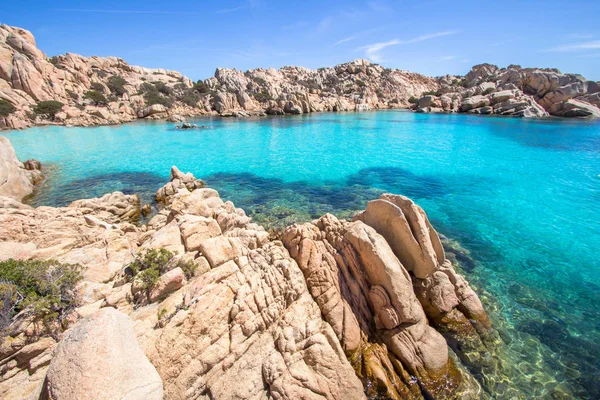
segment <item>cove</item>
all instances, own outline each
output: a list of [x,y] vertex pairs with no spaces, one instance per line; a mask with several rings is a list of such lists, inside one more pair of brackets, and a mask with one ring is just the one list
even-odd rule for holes
[[172,164],[193,173],[267,227],[281,227],[294,222],[305,222],[328,212],[347,218],[385,191],[407,195],[424,208],[437,230],[470,251],[463,270],[484,301],[504,343],[503,360],[511,366],[507,377],[526,397],[541,397],[563,392],[581,398],[600,398],[600,313],[596,305],[600,299],[600,263],[596,254],[600,239],[600,122],[581,120],[531,120],[454,115],[428,115],[399,111],[383,111],[359,113],[334,113],[254,119],[199,118],[191,122],[209,126],[209,130],[175,131],[173,123],[147,122],[106,127],[84,128],[44,127],[7,133],[20,159],[37,158],[47,167],[48,178],[30,201],[34,205],[65,205],[76,199],[94,197],[117,190],[140,194],[146,203],[167,178]]

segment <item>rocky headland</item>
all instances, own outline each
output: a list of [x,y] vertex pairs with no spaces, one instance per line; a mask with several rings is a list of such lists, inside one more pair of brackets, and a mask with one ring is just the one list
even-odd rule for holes
[[[53,301],[20,303],[18,285],[5,278],[0,284],[4,304],[0,364],[0,397],[7,399],[163,399],[217,398],[222,399],[344,399],[381,398],[404,399],[486,398],[495,390],[492,374],[501,366],[495,359],[495,332],[477,294],[456,269],[424,211],[405,196],[386,194],[368,203],[366,209],[347,221],[329,214],[309,223],[291,225],[279,233],[268,232],[198,179],[173,167],[170,181],[155,193],[159,212],[144,224],[139,218],[143,208],[137,196],[114,192],[98,198],[78,200],[66,207],[31,207],[20,202],[21,194],[5,189],[0,204],[0,273],[18,278],[30,266],[46,271],[35,276],[57,291],[37,290]],[[5,140],[0,171],[24,169]]]
[[434,78],[402,70],[386,68],[362,59],[318,70],[294,66],[243,71],[218,67],[213,77],[195,82],[176,71],[132,66],[117,57],[86,57],[69,53],[48,58],[37,46],[34,36],[26,29],[0,25],[0,129],[19,129],[35,125],[56,124],[75,126],[118,124],[139,119],[167,119],[178,123],[193,115],[217,115],[228,117],[297,114],[326,111],[354,111],[410,107],[420,112],[461,112],[529,117],[559,116],[564,117],[600,117],[600,88],[597,82],[588,81],[580,75],[564,74],[554,69],[537,69],[512,66],[503,69],[487,64],[475,66],[466,76],[448,76]]
[[412,99],[414,109],[418,112],[442,112],[447,113],[458,112],[476,114],[488,114],[523,117],[600,117],[600,84],[576,74],[564,74],[556,69],[525,68],[515,65],[502,68],[489,64],[476,65],[465,77],[447,75],[436,79],[439,85],[436,90],[425,95],[418,99]]

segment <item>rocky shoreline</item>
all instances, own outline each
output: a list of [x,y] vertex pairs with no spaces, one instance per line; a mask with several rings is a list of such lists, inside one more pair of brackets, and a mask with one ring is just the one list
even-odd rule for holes
[[86,57],[69,53],[49,58],[37,48],[34,36],[26,29],[0,25],[0,129],[21,129],[33,126],[53,124],[69,126],[86,126],[119,124],[141,119],[164,119],[182,123],[186,118],[201,115],[216,115],[224,117],[239,117],[294,114],[331,111],[357,111],[402,108],[423,112],[458,112],[533,117],[557,116],[564,117],[600,117],[600,85],[575,74],[563,74],[554,69],[539,69],[511,66],[502,69],[489,64],[476,65],[466,76],[447,76],[434,78],[402,70],[386,68],[363,59],[316,70],[296,66],[242,71],[218,67],[213,77],[195,82],[176,71],[131,66],[117,57]]
[[[67,207],[31,207],[20,203],[20,194],[2,198],[0,213],[0,260],[48,260],[82,267],[82,280],[76,285],[80,301],[59,327],[42,324],[25,311],[13,316],[2,343],[0,394],[5,399],[79,399],[93,394],[95,398],[121,398],[126,392],[131,399],[190,398],[432,398],[483,398],[494,388],[478,378],[494,353],[494,330],[478,297],[454,267],[423,210],[406,197],[386,194],[368,203],[366,209],[348,221],[328,214],[310,223],[291,225],[275,238],[202,181],[173,167],[170,181],[155,193],[161,211],[145,224],[138,223],[142,207],[138,197],[117,192],[94,199],[77,200]],[[175,253],[167,269],[145,290],[141,278],[131,278],[131,269],[140,255],[154,250]]]

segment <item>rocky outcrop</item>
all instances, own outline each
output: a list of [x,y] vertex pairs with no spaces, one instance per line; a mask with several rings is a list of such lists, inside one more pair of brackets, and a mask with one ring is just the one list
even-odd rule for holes
[[[317,111],[344,111],[400,107],[406,107],[410,97],[438,87],[434,79],[406,71],[387,69],[365,60],[358,60],[333,67],[314,70],[301,67],[286,67],[279,69],[257,69],[244,72],[228,69],[217,69],[213,78],[195,83],[178,72],[132,66],[117,57],[85,57],[70,53],[48,58],[37,48],[33,35],[24,29],[2,25],[0,29],[0,98],[12,104],[17,109],[5,117],[0,117],[0,128],[18,129],[37,124],[91,125],[124,123],[139,118],[181,120],[186,116],[201,114],[216,114],[239,117],[280,113],[299,114]],[[43,116],[36,116],[33,111],[38,101],[57,100],[64,105],[50,120]],[[94,97],[89,95],[89,91],[97,92]]]
[[[202,187],[194,176],[172,168],[172,190],[164,190],[160,211],[145,225],[132,225],[128,208],[140,208],[133,198],[118,192],[97,199],[81,200],[62,208],[9,206],[0,210],[0,253],[4,258],[51,259],[85,266],[84,279],[78,287],[81,304],[70,317],[72,328],[48,341],[33,321],[15,320],[2,344],[0,397],[36,399],[45,389],[54,399],[86,398],[160,398],[162,389],[166,399],[202,398],[237,399],[273,398],[293,399],[434,398],[479,398],[481,385],[465,367],[474,356],[463,349],[489,357],[484,340],[491,326],[477,296],[446,258],[440,241],[422,209],[403,196],[385,195],[373,201],[351,222],[327,215],[312,223],[287,227],[282,242],[270,238],[269,234],[232,203],[223,201],[215,190]],[[138,280],[128,280],[128,266],[136,254],[151,249],[166,249],[177,253],[176,258],[196,266],[191,273],[177,267],[162,273],[142,298]]]
[[598,100],[600,93],[600,86],[595,82],[589,81],[577,74],[563,74],[555,69],[522,68],[514,65],[504,68],[489,64],[476,65],[465,77],[447,75],[438,79],[440,85],[435,96],[429,95],[421,97],[415,104],[414,109],[419,112],[463,112],[477,114],[490,114],[526,117],[542,117],[550,115],[564,117],[600,117],[600,112]]
[[54,353],[47,374],[47,389],[50,398],[59,400],[77,400],[85,398],[102,399],[163,400],[163,385],[159,374],[143,353],[136,339],[131,320],[124,314],[112,308],[102,308],[89,317],[81,320],[63,337]]
[[72,202],[68,207],[73,208],[80,208],[92,210],[92,213],[97,215],[101,220],[110,224],[123,221],[132,222],[136,222],[140,215],[140,198],[136,195],[126,195],[121,192],[114,192],[103,196],[99,198],[85,199]]
[[428,317],[436,321],[435,327],[446,332],[450,326],[457,331],[452,337],[460,343],[477,339],[481,348],[485,348],[479,333],[483,335],[490,326],[487,316],[478,298],[462,277],[455,272],[445,255],[437,234],[430,225],[424,212],[410,200],[401,196],[383,195],[380,199],[370,202],[365,211],[356,216],[354,222],[341,221],[331,215],[327,215],[312,223],[286,228],[284,243],[304,274],[309,290],[319,305],[326,321],[330,323],[359,376],[374,383],[371,395],[392,398],[421,398],[424,392],[437,397],[456,396],[459,392],[463,398],[478,398],[479,386],[467,372],[449,358],[447,341],[429,324]]
[[42,178],[39,162],[31,159],[24,164],[18,160],[15,151],[7,137],[0,137],[0,196],[5,196],[17,200],[21,200],[33,192],[35,183],[39,182]]

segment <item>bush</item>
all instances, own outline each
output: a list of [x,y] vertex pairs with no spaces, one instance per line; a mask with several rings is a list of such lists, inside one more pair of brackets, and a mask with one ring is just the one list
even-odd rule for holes
[[200,100],[200,97],[195,91],[191,90],[186,90],[179,100],[183,102],[183,103],[189,105],[187,106],[195,107]]
[[157,81],[153,82],[153,84],[158,91],[159,92],[163,94],[168,96],[169,95],[172,93],[172,89],[163,82],[161,81]]
[[104,85],[98,82],[92,82],[90,86],[92,90],[99,91],[97,92],[104,93],[105,89]]
[[495,88],[491,87],[487,88],[484,92],[483,90],[483,95],[487,95],[492,93],[495,92]]
[[210,88],[204,81],[200,80],[191,88],[194,90],[202,94],[208,93],[212,92]]
[[268,92],[264,91],[256,93],[253,94],[253,95],[256,100],[260,102],[267,102],[271,100],[273,100],[273,98]]
[[0,116],[5,117],[9,116],[11,114],[16,111],[16,107],[11,103],[3,99],[0,99]]
[[71,90],[67,89],[66,88],[66,92],[72,100],[77,101],[79,100],[79,95],[75,92]]
[[106,105],[108,101],[107,100],[105,96],[101,93],[97,91],[93,90],[89,90],[91,91],[87,91],[84,95],[84,99],[89,99],[96,105]]
[[436,96],[438,95],[438,91],[436,90],[431,90],[433,91],[429,91],[423,92],[421,96],[423,97],[424,96],[433,95],[431,96]]
[[164,96],[157,91],[149,91],[145,93],[144,94],[144,98],[148,106],[156,104],[161,104],[168,108],[172,105],[173,101],[171,99]]
[[363,81],[359,79],[358,78],[355,82],[357,86],[361,87],[365,87],[366,85],[367,84]]
[[79,304],[78,293],[76,287],[77,283],[82,279],[82,268],[78,265],[59,263],[55,261],[23,261],[10,259],[0,263],[0,299],[1,303],[0,317],[1,329],[5,329],[10,323],[15,315],[24,310],[36,320],[42,319],[44,322],[57,321],[62,324],[65,319]]
[[137,281],[141,284],[142,289],[148,294],[150,290],[157,283],[160,276],[169,271],[178,267],[182,269],[186,278],[189,279],[193,276],[197,266],[192,262],[188,262],[177,259],[174,259],[174,254],[165,249],[155,250],[157,249],[148,249],[143,253],[139,253],[131,263],[127,267],[132,280]]
[[113,75],[108,79],[107,84],[108,88],[112,91],[111,92],[119,96],[121,96],[126,93],[127,93],[127,91],[124,86],[128,84],[128,83],[125,79],[118,75]]
[[62,109],[63,105],[60,101],[44,101],[38,102],[33,111],[37,115],[43,116],[48,119],[54,119],[56,113],[57,113]]
[[417,103],[419,99],[413,96],[411,96],[408,100],[409,103],[411,104],[415,104]]

